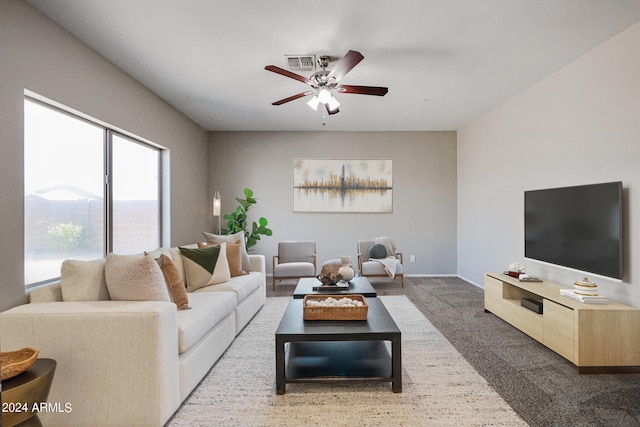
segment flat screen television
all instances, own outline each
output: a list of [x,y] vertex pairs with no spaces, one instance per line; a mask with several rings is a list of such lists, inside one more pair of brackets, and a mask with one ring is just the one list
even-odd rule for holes
[[524,197],[525,213],[524,217],[525,241],[525,258],[531,259],[616,279],[623,279],[623,254],[622,181],[588,185],[526,191]]

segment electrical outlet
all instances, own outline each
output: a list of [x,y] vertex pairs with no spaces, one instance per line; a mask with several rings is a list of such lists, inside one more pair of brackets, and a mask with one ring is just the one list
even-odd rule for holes
[[416,259],[415,255],[410,255],[410,262],[415,262],[416,260]]

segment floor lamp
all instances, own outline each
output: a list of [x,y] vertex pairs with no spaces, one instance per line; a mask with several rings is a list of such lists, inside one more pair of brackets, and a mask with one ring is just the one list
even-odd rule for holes
[[217,191],[214,193],[213,204],[213,215],[217,217],[218,219],[218,228],[217,230],[218,234],[221,234],[220,218],[221,214],[221,198],[220,193],[221,192]]

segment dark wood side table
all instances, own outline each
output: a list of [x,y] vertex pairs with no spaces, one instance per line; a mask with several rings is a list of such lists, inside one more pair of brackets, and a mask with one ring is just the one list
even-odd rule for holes
[[42,426],[38,416],[38,412],[32,411],[35,405],[39,408],[41,403],[46,402],[55,372],[56,366],[56,360],[43,358],[38,360],[28,369],[24,372],[14,377],[2,382],[1,401],[1,423],[2,427],[10,427],[20,425],[21,427],[34,426]]

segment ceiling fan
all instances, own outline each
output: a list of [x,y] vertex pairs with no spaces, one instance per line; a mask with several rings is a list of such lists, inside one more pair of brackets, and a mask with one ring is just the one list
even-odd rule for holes
[[360,52],[349,50],[335,65],[331,72],[326,69],[331,59],[329,56],[319,56],[318,63],[322,69],[316,72],[308,78],[279,67],[272,65],[267,65],[264,69],[296,80],[311,86],[312,89],[297,94],[272,103],[272,105],[281,105],[286,103],[309,95],[314,95],[307,103],[312,109],[317,110],[319,104],[323,104],[330,115],[338,113],[340,104],[332,93],[334,91],[338,93],[384,96],[388,91],[388,87],[342,85],[339,84],[340,80],[358,64],[364,57]]

